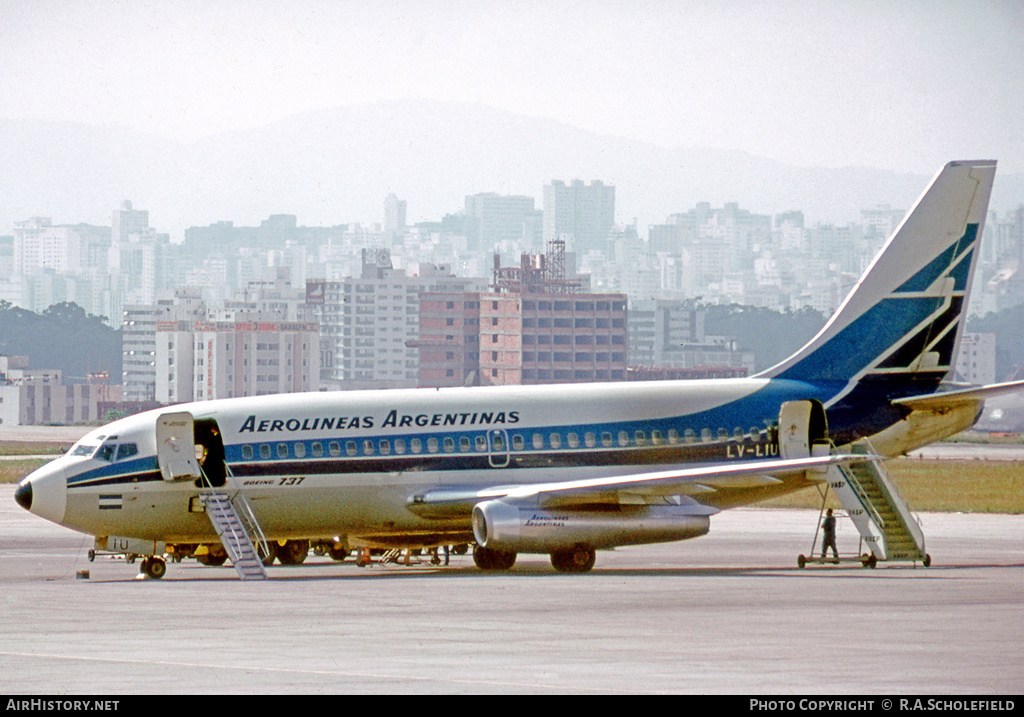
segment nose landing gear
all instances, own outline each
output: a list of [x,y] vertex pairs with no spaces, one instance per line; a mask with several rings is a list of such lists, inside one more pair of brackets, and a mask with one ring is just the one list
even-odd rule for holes
[[161,557],[155,556],[149,556],[142,561],[140,568],[140,574],[152,579],[161,579],[166,573],[167,569],[165,560]]

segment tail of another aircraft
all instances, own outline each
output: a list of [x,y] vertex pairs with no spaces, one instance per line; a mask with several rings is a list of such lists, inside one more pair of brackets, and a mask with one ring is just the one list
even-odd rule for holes
[[815,382],[832,381],[855,383],[866,377],[908,382],[923,390],[936,385],[952,371],[956,358],[996,166],[995,160],[950,162],[937,175],[902,222],[841,306],[817,335],[794,355],[759,376]]

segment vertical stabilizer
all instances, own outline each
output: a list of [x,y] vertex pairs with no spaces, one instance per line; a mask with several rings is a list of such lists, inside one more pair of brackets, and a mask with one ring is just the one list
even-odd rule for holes
[[993,160],[950,162],[940,171],[892,235],[842,305],[822,329],[807,345],[787,359],[759,376],[809,381],[855,382],[867,376],[938,384],[951,370],[955,362],[997,162]]

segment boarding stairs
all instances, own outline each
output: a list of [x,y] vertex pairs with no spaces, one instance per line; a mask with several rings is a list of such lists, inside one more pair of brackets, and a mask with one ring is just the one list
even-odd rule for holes
[[930,566],[930,557],[925,551],[925,542],[920,523],[899,491],[890,475],[867,442],[857,442],[848,447],[849,453],[865,455],[866,460],[830,467],[828,479],[829,485],[860,532],[862,540],[868,546],[875,561],[911,561]]
[[234,568],[242,580],[258,580],[267,578],[267,573],[249,532],[259,533],[250,508],[242,495],[238,494],[234,501],[227,493],[212,491],[201,495],[207,516],[215,528]]

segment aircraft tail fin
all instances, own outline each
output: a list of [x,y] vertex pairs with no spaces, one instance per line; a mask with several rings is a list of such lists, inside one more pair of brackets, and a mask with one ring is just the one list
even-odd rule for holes
[[867,376],[937,385],[950,373],[955,363],[996,166],[995,160],[950,162],[942,168],[889,239],[847,298],[821,331],[794,355],[758,376],[798,380],[855,382]]

